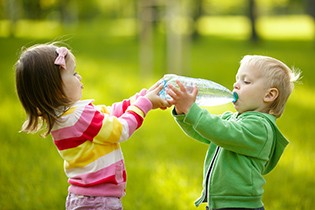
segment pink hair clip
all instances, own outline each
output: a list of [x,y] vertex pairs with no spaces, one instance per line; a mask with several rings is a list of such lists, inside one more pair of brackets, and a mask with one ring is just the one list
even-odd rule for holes
[[54,62],[54,64],[61,66],[63,69],[67,69],[66,68],[65,56],[68,54],[69,50],[67,48],[63,47],[60,47],[56,49],[56,51],[58,55]]

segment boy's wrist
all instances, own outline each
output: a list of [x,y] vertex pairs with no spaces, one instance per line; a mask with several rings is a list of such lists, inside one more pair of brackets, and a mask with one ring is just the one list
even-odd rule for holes
[[186,115],[184,113],[180,113],[176,110],[175,106],[172,111],[172,115],[177,116],[182,115]]
[[197,112],[198,114],[198,110],[201,108],[195,103],[194,102],[188,111],[185,116],[185,121],[191,123],[189,124],[193,124],[194,122],[195,119],[196,121],[196,115],[198,115]]
[[185,114],[185,113],[177,109],[175,105],[174,111],[175,111],[177,115]]

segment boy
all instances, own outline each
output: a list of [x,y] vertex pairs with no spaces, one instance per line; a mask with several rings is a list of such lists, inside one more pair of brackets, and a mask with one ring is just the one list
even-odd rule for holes
[[276,119],[282,115],[286,102],[294,87],[294,83],[300,78],[300,73],[292,71],[289,67],[280,61],[270,57],[253,55],[255,56],[245,56],[242,60],[237,73],[233,91],[240,97],[234,104],[237,113],[227,112],[219,116],[211,114],[206,110],[199,107],[195,102],[198,91],[196,87],[190,94],[178,80],[179,90],[170,84],[167,93],[173,98],[168,101],[175,106],[172,113],[179,125],[187,135],[199,141],[209,145],[204,164],[203,189],[201,197],[195,203],[196,207],[203,202],[208,202],[208,209],[248,209],[263,210],[262,195],[265,182],[263,176],[271,171],[276,165],[289,141],[282,135],[276,124]]

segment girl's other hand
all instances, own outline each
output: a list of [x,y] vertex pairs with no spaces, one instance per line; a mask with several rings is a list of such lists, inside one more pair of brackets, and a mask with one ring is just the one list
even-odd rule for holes
[[185,87],[180,81],[176,81],[176,82],[179,87],[179,89],[178,89],[170,84],[169,86],[168,84],[167,94],[173,99],[168,100],[168,103],[172,105],[175,105],[175,110],[177,114],[187,114],[192,105],[196,100],[197,94],[198,94],[198,90],[196,86],[194,87],[192,92],[190,94]]

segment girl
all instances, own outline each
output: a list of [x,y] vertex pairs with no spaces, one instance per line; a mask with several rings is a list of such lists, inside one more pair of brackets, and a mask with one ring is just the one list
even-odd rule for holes
[[64,160],[64,169],[70,185],[66,205],[66,209],[122,209],[121,197],[125,196],[126,172],[120,142],[128,139],[136,129],[140,127],[146,114],[152,109],[160,108],[164,109],[169,106],[167,102],[159,97],[158,93],[164,87],[157,84],[148,90],[144,89],[139,93],[129,99],[114,104],[110,107],[103,105],[97,106],[93,104],[93,100],[81,100],[83,86],[80,75],[76,71],[76,64],[74,55],[65,47],[59,47],[54,44],[42,44],[33,46],[23,51],[16,65],[16,87],[18,96],[25,110],[27,118],[22,127],[22,132],[33,133],[45,129],[44,137],[51,133],[55,144],[61,156]]

